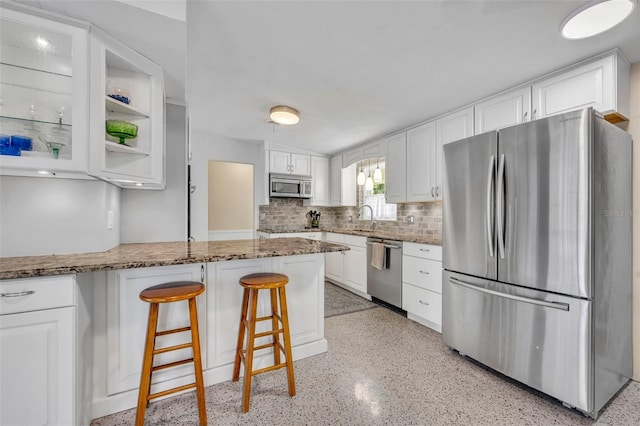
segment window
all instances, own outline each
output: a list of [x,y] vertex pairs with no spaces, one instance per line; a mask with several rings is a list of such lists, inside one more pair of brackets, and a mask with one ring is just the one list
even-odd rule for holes
[[[367,205],[372,207],[375,220],[396,220],[397,216],[397,204],[386,204],[385,195],[385,180],[386,176],[385,169],[385,159],[379,159],[363,160],[357,164],[357,173],[363,172],[365,176],[365,180],[369,178],[373,179],[374,173],[378,167],[382,175],[382,181],[376,184],[374,181],[372,190],[367,190],[365,184],[361,185],[357,185],[357,196],[358,206]],[[371,219],[369,209],[360,209],[360,219],[367,220]]]

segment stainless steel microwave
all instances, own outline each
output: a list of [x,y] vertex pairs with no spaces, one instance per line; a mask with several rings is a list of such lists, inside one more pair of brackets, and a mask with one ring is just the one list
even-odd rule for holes
[[270,189],[270,197],[281,197],[304,198],[312,198],[312,176],[294,175],[274,174],[270,174],[270,181],[269,185]]

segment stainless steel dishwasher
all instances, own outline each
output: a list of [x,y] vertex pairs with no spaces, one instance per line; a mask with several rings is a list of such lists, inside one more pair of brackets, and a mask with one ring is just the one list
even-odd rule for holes
[[[392,240],[371,237],[367,239],[367,291],[372,297],[392,306],[402,309],[402,251],[403,245],[402,241]],[[372,255],[372,245],[375,243],[381,243],[385,245],[386,267],[381,270],[376,268],[371,265]]]

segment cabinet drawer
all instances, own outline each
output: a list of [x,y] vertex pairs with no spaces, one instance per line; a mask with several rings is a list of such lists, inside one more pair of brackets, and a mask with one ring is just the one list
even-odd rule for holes
[[55,308],[75,305],[75,275],[67,275],[63,276],[58,276],[0,281],[0,314],[7,314]]
[[325,240],[329,242],[342,243],[346,242],[345,241],[345,235],[343,234],[334,233],[330,232],[327,232],[325,236]]
[[440,246],[424,244],[413,243],[409,242],[405,242],[403,248],[403,254],[413,256],[430,259],[438,261],[442,261],[442,247]]
[[442,263],[437,261],[409,256],[403,256],[402,281],[438,293],[442,294]]
[[425,319],[440,326],[442,322],[442,295],[408,284],[403,283],[402,305],[402,309],[408,312]]
[[350,245],[360,247],[366,247],[366,237],[357,236],[351,235],[344,235],[344,243]]

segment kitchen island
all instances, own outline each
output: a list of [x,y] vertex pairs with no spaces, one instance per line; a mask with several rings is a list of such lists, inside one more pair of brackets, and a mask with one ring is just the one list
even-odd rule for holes
[[[103,253],[0,258],[0,289],[2,293],[21,296],[0,299],[0,331],[3,386],[11,386],[13,395],[2,394],[3,424],[10,419],[7,412],[24,413],[25,404],[45,422],[60,424],[88,424],[92,419],[136,406],[148,308],[138,297],[141,289],[164,282],[185,280],[206,282],[207,290],[197,299],[205,386],[231,379],[242,296],[239,278],[246,274],[271,271],[286,274],[290,279],[287,289],[294,360],[326,352],[327,344],[324,335],[324,253],[349,249],[342,245],[297,238],[288,239],[124,244]],[[193,382],[192,366],[186,365],[154,373],[152,393]],[[160,310],[160,327],[175,328],[188,325],[187,307],[176,304]],[[156,362],[165,363],[188,357],[188,351],[163,354]],[[270,365],[273,358],[266,349],[254,361],[255,369]],[[170,335],[158,340],[161,346],[179,344],[185,341],[184,336]],[[261,296],[259,303],[260,316],[266,313],[270,305],[268,296]],[[34,359],[42,365],[29,369],[25,363],[35,358],[24,355],[42,353]]]

